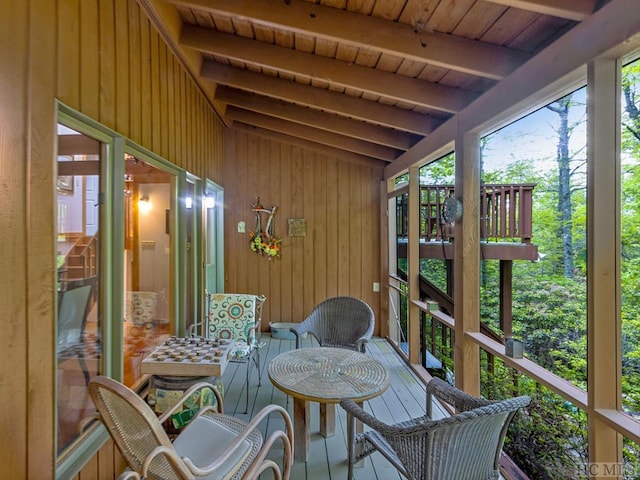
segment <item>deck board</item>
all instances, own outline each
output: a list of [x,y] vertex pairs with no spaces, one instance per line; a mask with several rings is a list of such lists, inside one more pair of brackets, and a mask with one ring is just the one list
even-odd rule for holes
[[[273,386],[269,380],[267,370],[269,362],[281,353],[295,348],[295,341],[275,339],[266,334],[261,338],[264,345],[261,349],[261,366],[260,371],[262,384],[259,388],[255,368],[252,372],[249,388],[249,404],[248,413],[244,414],[246,365],[234,363],[229,364],[223,377],[225,412],[247,421],[268,404],[282,405],[293,418],[293,403],[291,398]],[[389,369],[391,381],[390,386],[384,394],[364,403],[364,408],[384,422],[396,422],[425,414],[425,388],[422,382],[403,361],[385,339],[376,338],[369,343],[367,354],[379,361]],[[316,403],[311,404],[311,447],[308,462],[294,462],[291,478],[296,480],[345,479],[347,475],[346,414],[340,407],[336,407],[336,427],[334,436],[325,439],[319,432],[319,409]],[[373,455],[354,471],[357,480],[392,480],[401,478],[394,468],[379,455]],[[261,427],[262,433],[267,435],[276,429],[284,428],[284,421],[272,415]],[[281,464],[283,451],[280,446],[272,450],[270,457]],[[303,340],[303,348],[318,346],[314,339],[310,337]],[[271,478],[269,474],[264,474],[263,479]]]

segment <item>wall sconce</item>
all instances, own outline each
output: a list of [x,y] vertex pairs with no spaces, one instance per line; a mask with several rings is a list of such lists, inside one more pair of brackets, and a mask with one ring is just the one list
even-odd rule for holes
[[208,193],[207,193],[204,198],[204,202],[205,206],[207,209],[211,209],[215,207],[215,198],[212,194]]
[[138,209],[143,213],[148,213],[151,209],[151,205],[149,195],[146,194],[141,197],[140,198],[138,202]]
[[193,205],[193,198],[191,197],[186,197],[185,200],[185,204],[187,209],[191,209]]

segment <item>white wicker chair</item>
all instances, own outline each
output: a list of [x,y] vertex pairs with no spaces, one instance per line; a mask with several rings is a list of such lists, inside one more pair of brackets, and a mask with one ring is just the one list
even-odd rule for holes
[[[531,398],[524,396],[494,402],[470,396],[438,378],[433,378],[427,385],[427,396],[432,395],[454,407],[458,413],[449,417],[436,420],[431,420],[431,398],[427,399],[428,411],[426,416],[391,425],[382,422],[366,412],[350,400],[342,400],[341,405],[347,412],[350,425],[348,444],[348,480],[352,480],[354,465],[373,453],[377,451],[395,466],[402,475],[411,480],[486,480],[499,478],[498,461],[508,426],[517,410],[529,404]],[[372,429],[359,434],[354,434],[356,418]]]
[[289,329],[296,337],[296,348],[300,348],[300,338],[305,332],[314,336],[321,346],[345,348],[365,352],[367,342],[372,337],[375,323],[375,316],[370,306],[362,300],[352,297],[334,297],[325,300],[316,306],[307,318],[301,323]]
[[[173,407],[158,417],[141,397],[121,383],[103,376],[98,376],[89,383],[89,392],[99,412],[94,416],[105,425],[131,470],[122,473],[119,479],[171,480],[175,479],[238,480],[256,480],[263,471],[271,470],[275,479],[288,479],[293,461],[293,431],[290,417],[282,407],[274,405],[265,406],[248,424],[222,413],[223,401],[217,390],[206,383],[197,384],[190,388]],[[191,395],[206,387],[213,391],[217,401],[216,407],[203,407],[172,442],[161,424],[181,409],[183,404]],[[260,423],[271,413],[279,414],[284,420],[285,430],[275,430],[265,441],[260,431]],[[284,457],[282,470],[274,460],[266,458],[269,451],[280,440],[284,447]]]

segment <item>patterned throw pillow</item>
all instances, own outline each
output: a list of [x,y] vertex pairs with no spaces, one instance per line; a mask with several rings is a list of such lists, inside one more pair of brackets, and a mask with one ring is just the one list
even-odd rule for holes
[[256,321],[256,296],[248,294],[227,294],[222,293],[210,295],[208,334],[210,338],[233,339],[239,348],[235,356],[242,356],[247,351],[257,346],[254,326]]

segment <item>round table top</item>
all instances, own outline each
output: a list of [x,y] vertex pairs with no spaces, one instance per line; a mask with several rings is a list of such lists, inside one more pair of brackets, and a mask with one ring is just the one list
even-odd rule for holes
[[324,403],[339,403],[342,398],[348,398],[358,402],[370,399],[384,392],[389,384],[389,375],[386,369],[381,363],[362,353],[345,349],[326,347],[316,347],[293,350],[280,354],[271,361],[268,370],[270,379],[277,388],[297,398]]

